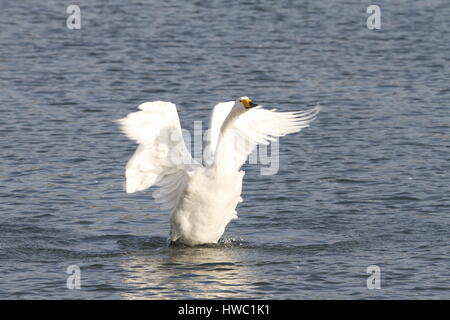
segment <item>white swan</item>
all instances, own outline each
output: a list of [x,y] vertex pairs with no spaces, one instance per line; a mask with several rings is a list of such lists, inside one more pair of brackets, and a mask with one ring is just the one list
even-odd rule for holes
[[229,222],[238,217],[235,210],[238,203],[242,201],[241,194],[242,182],[244,174],[240,169],[257,144],[267,144],[277,137],[296,132],[308,126],[320,110],[319,106],[304,112],[279,112],[265,109],[255,104],[247,97],[242,97],[234,101],[220,103],[215,106],[212,114],[209,139],[210,144],[205,167],[194,161],[184,143],[176,106],[169,102],[158,101],[142,103],[138,108],[142,111],[135,112],[118,121],[125,135],[139,144],[136,151],[127,163],[126,170],[126,192],[131,193],[144,190],[156,184],[160,188],[152,194],[156,201],[161,204],[161,209],[171,211],[171,225],[170,240],[192,245],[218,242]]

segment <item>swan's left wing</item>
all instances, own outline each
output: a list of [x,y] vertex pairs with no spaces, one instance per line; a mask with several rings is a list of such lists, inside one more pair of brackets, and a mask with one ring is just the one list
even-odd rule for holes
[[175,206],[184,189],[189,178],[189,171],[198,165],[192,158],[184,143],[176,106],[169,102],[157,101],[143,103],[138,107],[140,111],[131,113],[126,117],[118,121],[125,135],[139,144],[134,154],[127,163],[126,170],[126,192],[131,193],[144,190],[154,185],[161,187],[152,194],[156,201],[162,204],[161,209],[172,210]]
[[257,144],[268,144],[276,138],[297,132],[306,127],[312,122],[320,111],[320,107],[318,104],[315,108],[302,112],[279,112],[275,109],[269,110],[259,106],[248,110],[239,115],[226,120],[222,128],[215,156],[214,163],[222,167],[234,170],[238,170],[245,162],[250,153],[254,150]]

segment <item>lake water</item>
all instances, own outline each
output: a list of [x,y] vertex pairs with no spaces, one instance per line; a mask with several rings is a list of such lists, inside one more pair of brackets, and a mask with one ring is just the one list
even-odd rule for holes
[[[285,299],[449,299],[450,112],[450,5],[447,0],[377,1],[381,9],[381,30],[369,30],[366,25],[368,1],[165,1],[77,1],[81,9],[81,30],[66,28],[67,1],[2,1],[0,11],[0,299],[136,299],[224,298]],[[310,128],[280,139],[278,174],[260,175],[261,164],[244,166],[243,202],[238,207],[239,218],[230,223],[220,245],[192,248],[168,247],[169,216],[159,211],[149,191],[127,195],[124,190],[124,167],[136,146],[120,133],[114,121],[126,115],[144,101],[165,100],[177,103],[182,127],[192,131],[195,121],[201,120],[206,131],[211,109],[217,102],[233,100],[246,94],[262,105],[287,110],[306,110],[319,102],[324,108]],[[367,267],[375,264],[380,269],[381,289],[367,289]],[[80,267],[81,289],[69,290],[66,285],[69,265]]]

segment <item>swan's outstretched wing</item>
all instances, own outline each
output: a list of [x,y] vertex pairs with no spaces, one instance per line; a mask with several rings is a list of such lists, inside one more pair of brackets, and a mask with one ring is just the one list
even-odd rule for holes
[[157,184],[161,188],[153,193],[154,198],[161,204],[162,209],[171,210],[175,206],[185,187],[189,177],[188,172],[197,165],[192,158],[184,143],[176,106],[169,102],[155,101],[153,102],[146,102],[138,106],[141,111],[131,113],[125,118],[118,120],[122,131],[129,138],[137,142],[139,146],[128,162],[126,168],[126,189],[128,193],[144,190]]
[[238,170],[245,162],[248,156],[255,148],[257,144],[268,144],[273,141],[278,137],[297,132],[306,127],[313,121],[320,110],[320,106],[318,104],[315,108],[302,112],[279,112],[275,109],[271,110],[264,109],[259,106],[248,110],[237,116],[228,117],[222,127],[214,161],[214,165],[233,170]]
[[217,147],[221,130],[222,125],[229,114],[234,104],[234,101],[227,102],[223,102],[216,105],[213,109],[210,122],[210,125],[207,137],[207,142],[204,155],[204,160],[206,165],[210,165],[214,162],[214,157]]

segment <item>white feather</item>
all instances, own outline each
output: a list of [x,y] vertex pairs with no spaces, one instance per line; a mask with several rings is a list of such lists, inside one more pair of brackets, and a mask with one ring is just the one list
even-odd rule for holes
[[180,123],[175,105],[169,102],[156,101],[143,103],[138,107],[141,111],[135,112],[118,121],[125,135],[140,144],[135,152],[128,162],[126,168],[126,192],[131,193],[144,190],[154,185],[159,185],[161,189],[154,193],[154,197],[163,210],[172,210],[175,206],[185,187],[188,180],[188,172],[199,166],[193,160],[183,141]]
[[292,133],[298,132],[309,125],[320,111],[320,106],[304,112],[279,112],[275,109],[271,110],[264,109],[260,106],[244,111],[230,112],[221,128],[220,136],[215,153],[214,165],[230,171],[234,171],[239,170],[246,160],[249,155],[255,148],[257,144],[268,144],[276,138]]

